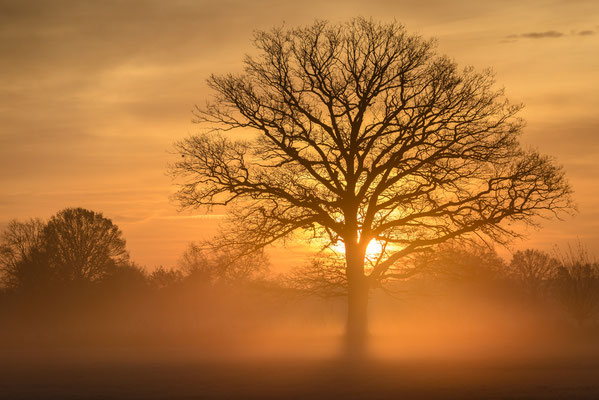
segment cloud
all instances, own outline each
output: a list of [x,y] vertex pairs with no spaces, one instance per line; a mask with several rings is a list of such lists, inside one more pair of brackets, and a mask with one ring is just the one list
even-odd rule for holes
[[542,32],[531,32],[519,34],[513,34],[506,37],[509,38],[514,39],[519,38],[541,39],[543,38],[556,38],[564,36],[564,34],[560,32],[552,30],[548,31]]
[[227,215],[225,214],[200,214],[196,215],[172,215],[160,217],[158,219],[168,220],[191,219],[215,220],[219,219],[223,219],[227,217]]
[[566,36],[590,36],[595,34],[595,30],[589,30],[573,31],[569,34],[565,34],[561,32],[553,30],[541,32],[530,32],[518,34],[512,34],[505,37],[506,40],[503,42],[511,42],[515,41],[520,38],[527,39],[543,39],[560,38]]
[[564,34],[560,32],[555,31],[551,30],[553,31],[539,32],[533,32],[521,34],[521,37],[536,39],[545,38],[555,38],[559,37],[564,36]]

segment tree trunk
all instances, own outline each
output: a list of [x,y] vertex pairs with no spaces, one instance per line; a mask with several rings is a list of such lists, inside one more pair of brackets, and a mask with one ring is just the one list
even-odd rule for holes
[[367,316],[369,285],[364,273],[364,257],[363,252],[356,246],[347,246],[346,251],[347,272],[348,286],[347,320],[346,331],[346,355],[357,358],[362,357],[366,354],[368,327]]

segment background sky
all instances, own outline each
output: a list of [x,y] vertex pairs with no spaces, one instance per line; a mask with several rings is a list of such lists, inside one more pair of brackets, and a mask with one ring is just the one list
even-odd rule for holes
[[400,20],[410,32],[438,38],[438,51],[453,58],[462,66],[492,67],[510,99],[527,105],[522,115],[528,122],[522,142],[554,156],[564,165],[573,186],[580,213],[563,221],[546,222],[542,230],[529,232],[527,241],[514,243],[514,248],[564,246],[579,239],[599,254],[599,1],[536,1],[424,0],[314,1],[310,0],[196,1],[184,0],[114,1],[12,1],[0,0],[0,229],[12,218],[48,217],[63,208],[80,206],[102,212],[123,229],[133,260],[149,267],[174,264],[189,241],[206,238],[213,234],[219,218],[177,212],[177,205],[168,198],[176,190],[166,172],[173,142],[199,130],[191,122],[191,109],[210,98],[205,82],[209,74],[240,71],[243,55],[252,50],[250,41],[253,31],[284,23],[289,26],[310,24],[317,18],[339,22],[359,15],[383,21]]

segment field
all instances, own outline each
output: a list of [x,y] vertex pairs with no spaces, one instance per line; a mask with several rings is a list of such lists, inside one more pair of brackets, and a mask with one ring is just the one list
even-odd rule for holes
[[161,353],[126,349],[97,349],[93,350],[71,349],[5,353],[0,371],[0,397],[4,399],[266,399],[592,399],[599,398],[599,358],[590,356],[542,358],[538,357],[450,358],[373,359],[351,363],[341,358],[279,357],[272,355],[265,357],[202,357],[196,349],[163,349]]

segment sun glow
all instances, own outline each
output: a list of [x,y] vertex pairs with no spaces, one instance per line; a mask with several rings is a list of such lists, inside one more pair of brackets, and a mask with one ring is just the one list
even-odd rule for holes
[[[369,259],[374,259],[380,256],[383,250],[383,244],[379,241],[373,239],[369,243],[366,250],[365,256]],[[341,241],[332,245],[331,248],[336,253],[344,255],[345,253],[345,244]]]

